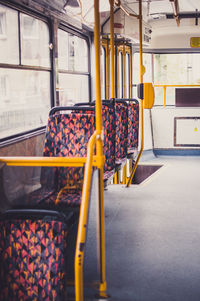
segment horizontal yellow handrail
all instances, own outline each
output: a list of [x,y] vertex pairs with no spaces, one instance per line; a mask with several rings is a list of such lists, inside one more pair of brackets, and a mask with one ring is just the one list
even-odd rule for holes
[[[9,166],[46,166],[50,167],[59,166],[65,167],[69,166],[74,167],[81,167],[85,165],[87,157],[0,157],[0,163],[4,163]],[[99,164],[99,160],[97,160],[97,156],[93,156],[92,166],[98,166]]]
[[175,84],[161,84],[163,85],[159,84],[154,84],[154,87],[163,88],[164,96],[164,107],[166,107],[166,91],[167,87],[200,87],[200,84],[187,85],[179,84],[173,85]]

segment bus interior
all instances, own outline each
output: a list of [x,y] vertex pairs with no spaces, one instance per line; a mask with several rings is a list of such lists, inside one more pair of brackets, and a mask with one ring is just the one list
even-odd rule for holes
[[0,300],[5,301],[51,301],[75,300],[80,301],[108,300],[119,301],[200,301],[200,255],[200,185],[200,60],[200,0],[0,0],[0,253]]

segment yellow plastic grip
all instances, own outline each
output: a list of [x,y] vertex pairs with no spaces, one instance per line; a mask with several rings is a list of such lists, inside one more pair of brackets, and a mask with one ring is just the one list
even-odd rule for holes
[[144,109],[151,109],[153,107],[154,103],[155,96],[154,92],[154,88],[152,83],[144,83],[144,96],[143,94],[144,100]]

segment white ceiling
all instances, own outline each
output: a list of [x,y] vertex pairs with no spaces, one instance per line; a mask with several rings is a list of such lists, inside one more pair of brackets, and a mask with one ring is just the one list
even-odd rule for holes
[[[173,14],[173,9],[170,0],[143,0],[143,16],[144,20],[148,20],[155,19],[156,15]],[[78,8],[67,8],[67,12],[70,13],[70,12],[84,23],[93,28],[94,22],[94,11],[93,7],[94,3],[94,0],[79,0],[82,5],[82,11],[80,11],[80,7]],[[195,13],[196,9],[200,12],[200,0],[178,0],[179,6],[179,12],[181,13],[186,12],[191,13]],[[100,0],[101,24],[108,18],[109,14],[109,0]],[[130,12],[138,13],[138,0],[121,0],[121,4]]]
[[[149,6],[149,12],[151,16],[151,14],[164,13],[173,13],[172,6],[169,0],[144,0],[142,5],[146,7]],[[195,12],[195,11],[197,8],[200,12],[200,0],[178,0],[179,5],[179,9],[180,13],[187,12]],[[120,1],[131,8],[135,7],[135,5],[139,2],[135,0],[122,0]]]

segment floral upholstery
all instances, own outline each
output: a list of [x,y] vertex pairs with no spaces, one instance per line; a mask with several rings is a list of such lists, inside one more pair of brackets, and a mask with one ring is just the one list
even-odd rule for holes
[[[54,115],[49,117],[44,150],[44,156],[49,156],[70,157],[74,156],[79,157],[86,157],[87,153],[87,145],[90,138],[94,131],[95,123],[95,118],[93,114],[70,113],[72,114],[66,114]],[[63,200],[61,198],[57,199],[57,197],[51,199],[55,204],[62,203],[70,205],[76,205],[80,204],[82,186],[84,174],[84,168],[80,167],[60,167],[56,168],[57,180],[57,192],[64,188],[65,192],[65,196]],[[69,197],[71,201],[67,200],[67,192],[69,192]],[[76,191],[74,199],[72,194],[72,192]],[[44,202],[48,202],[51,200],[47,200]]]
[[[107,103],[103,102],[102,107],[102,120],[104,131],[104,139],[103,152],[105,156],[104,173],[104,180],[108,179],[112,173],[109,172],[113,170],[114,170],[115,166],[115,142],[114,144],[115,138],[115,122],[114,109],[114,105],[111,103]],[[76,108],[75,112],[91,114],[95,114],[93,110],[82,111],[80,105],[80,110],[76,110],[78,109]]]
[[105,156],[104,173],[104,179],[108,179],[110,176],[110,171],[114,170],[115,166],[115,120],[114,109],[114,105],[110,104],[103,104],[102,107],[102,119],[104,131],[104,144],[103,151]]
[[115,151],[115,154],[117,163],[127,156],[127,152],[128,134],[128,110],[127,105],[126,103],[118,102],[116,100],[115,107],[116,129]]
[[136,100],[132,101],[129,101],[128,106],[128,146],[128,153],[130,153],[134,151],[134,150],[138,148],[138,141],[139,123],[139,102]]
[[5,219],[0,218],[0,292],[0,300],[5,301],[12,301],[16,300],[20,301],[33,300],[31,301],[44,300],[53,300],[57,301],[66,300],[65,291],[66,274],[65,270],[66,246],[67,231],[66,224],[62,221],[57,220],[52,217],[44,217],[39,219],[27,217],[25,219],[16,217]]

